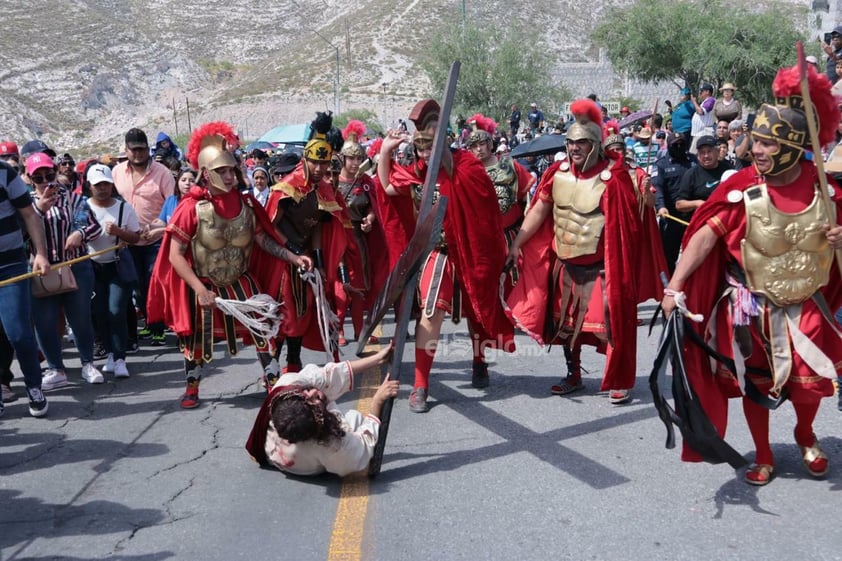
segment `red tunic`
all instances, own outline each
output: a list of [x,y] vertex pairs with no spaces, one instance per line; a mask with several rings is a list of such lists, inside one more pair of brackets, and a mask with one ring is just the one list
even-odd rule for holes
[[[600,208],[605,216],[605,225],[595,254],[578,257],[565,262],[575,265],[592,265],[603,262],[605,273],[605,287],[598,280],[588,305],[585,320],[579,339],[585,344],[596,346],[598,351],[606,352],[606,345],[596,334],[605,331],[603,289],[610,312],[609,324],[613,350],[608,354],[601,390],[633,388],[636,375],[637,282],[639,261],[638,241],[640,234],[636,200],[630,176],[621,164],[604,160],[583,174],[575,172],[578,177],[590,178],[610,167],[611,174],[601,199]],[[522,258],[519,263],[521,278],[507,299],[508,313],[514,323],[542,344],[551,344],[558,330],[553,325],[548,332],[548,314],[552,313],[565,322],[567,310],[560,310],[561,298],[561,286],[553,289],[554,301],[548,304],[552,268],[557,260],[552,216],[550,214],[539,231],[522,246]],[[535,196],[552,204],[552,179],[563,162],[556,162],[545,171]]]
[[[710,318],[726,285],[726,267],[730,260],[742,267],[741,243],[746,233],[745,202],[729,193],[743,191],[762,182],[753,166],[740,171],[716,189],[706,203],[695,212],[684,238],[684,244],[705,224],[711,227],[720,239],[704,262],[688,279],[683,289],[690,310]],[[727,423],[727,398],[742,396],[736,379],[729,371],[717,363],[714,373],[710,360],[698,346],[686,342],[682,349],[689,381],[698,395],[700,402],[721,436],[725,434]],[[842,368],[842,341],[836,331],[828,325],[814,301],[810,299],[801,304],[800,330],[832,360],[838,371]],[[801,174],[794,182],[786,186],[768,187],[770,198],[778,210],[790,213],[801,211],[813,200],[817,177],[815,165],[801,161]],[[811,402],[833,394],[832,381],[816,375],[792,347],[792,371],[785,387],[792,402]],[[721,354],[733,359],[731,340],[733,332],[727,301],[721,301],[716,310],[717,321],[715,346]],[[828,285],[820,289],[828,303],[832,313],[842,305],[842,285],[837,264],[834,260]],[[753,326],[751,330],[753,353],[744,361],[747,366],[771,370],[761,339]],[[768,391],[772,386],[771,378],[747,374],[761,391]],[[686,461],[700,461],[700,456],[685,444],[682,458]],[[842,214],[842,200],[838,187],[833,197],[837,210],[837,222]],[[706,323],[692,325],[700,335],[705,335]]]

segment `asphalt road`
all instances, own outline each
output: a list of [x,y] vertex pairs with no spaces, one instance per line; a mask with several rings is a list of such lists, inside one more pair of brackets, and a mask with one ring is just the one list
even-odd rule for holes
[[[411,343],[405,352],[405,388],[395,406],[381,474],[374,479],[323,477],[303,479],[256,467],[242,448],[263,395],[253,349],[230,359],[217,347],[217,358],[202,384],[203,405],[195,411],[180,410],[178,400],[183,388],[180,356],[175,348],[146,347],[128,360],[132,378],[92,387],[80,381],[78,359],[68,361],[74,385],[48,393],[51,414],[45,419],[30,418],[24,400],[9,404],[0,424],[0,560],[270,560],[671,560],[842,560],[842,539],[838,538],[842,483],[842,445],[835,399],[825,400],[815,426],[832,466],[828,478],[815,481],[806,474],[791,434],[795,418],[789,403],[772,415],[772,433],[779,474],[769,486],[751,488],[727,465],[682,464],[677,450],[664,449],[665,431],[653,409],[647,383],[656,341],[639,328],[638,381],[632,404],[613,407],[598,390],[604,359],[585,350],[586,389],[569,397],[550,396],[549,388],[564,371],[561,349],[543,352],[524,336],[518,336],[518,353],[492,357],[490,389],[477,391],[470,386],[470,353],[465,328],[448,323],[431,382],[432,409],[425,415],[412,414],[407,406],[413,356]],[[728,441],[749,459],[752,448],[739,405],[734,402]],[[357,391],[342,402],[346,408],[357,405]],[[323,361],[324,354],[305,353],[305,361]],[[376,373],[367,373],[362,385],[375,383]],[[641,306],[642,318],[653,306]],[[385,334],[394,327],[387,317]]]

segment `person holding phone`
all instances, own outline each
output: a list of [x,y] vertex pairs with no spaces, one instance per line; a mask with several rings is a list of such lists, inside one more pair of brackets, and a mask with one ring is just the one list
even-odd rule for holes
[[842,24],[835,27],[833,31],[829,34],[825,34],[825,38],[822,42],[822,49],[827,56],[826,63],[826,73],[832,84],[834,84],[839,80],[840,76],[837,71],[836,66],[836,61],[842,60]]
[[[68,385],[68,379],[62,357],[62,346],[60,334],[56,328],[62,308],[72,329],[82,365],[81,374],[83,379],[89,383],[96,384],[103,382],[103,376],[93,363],[94,334],[92,321],[91,300],[94,288],[94,273],[91,261],[82,261],[69,267],[77,285],[77,290],[32,299],[33,320],[38,344],[49,365],[42,378],[42,390],[47,391]],[[87,253],[87,243],[100,237],[102,229],[83,196],[75,193],[56,182],[58,171],[52,159],[46,153],[36,153],[27,158],[26,170],[34,190],[32,194],[34,210],[44,224],[48,255],[51,265],[79,257]]]

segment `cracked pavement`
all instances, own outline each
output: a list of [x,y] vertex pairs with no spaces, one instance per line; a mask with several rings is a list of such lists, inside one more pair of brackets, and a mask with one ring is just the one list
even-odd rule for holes
[[[121,559],[135,561],[265,559],[317,560],[344,559],[427,561],[433,559],[743,560],[752,558],[820,560],[842,559],[835,532],[842,478],[842,445],[835,399],[824,400],[815,428],[832,465],[828,478],[816,481],[805,475],[791,432],[794,417],[789,403],[772,415],[773,446],[780,475],[766,488],[751,488],[729,467],[680,463],[677,450],[664,450],[665,432],[651,403],[646,377],[657,345],[640,327],[638,379],[632,404],[613,408],[597,389],[604,361],[587,349],[583,355],[586,389],[564,398],[549,395],[549,387],[564,372],[561,349],[538,353],[527,337],[518,335],[519,354],[492,356],[490,389],[477,390],[470,387],[470,356],[464,356],[464,327],[446,323],[441,353],[433,367],[430,413],[410,414],[406,403],[412,376],[413,346],[408,344],[404,357],[403,390],[395,406],[381,474],[367,484],[369,500],[359,547],[338,557],[329,549],[343,481],[331,476],[303,479],[256,467],[243,448],[263,394],[254,350],[245,348],[237,357],[226,357],[220,344],[201,384],[202,405],[197,410],[181,410],[178,400],[183,390],[181,359],[170,335],[168,347],[145,347],[127,360],[132,377],[94,386],[82,382],[74,348],[66,347],[70,386],[47,393],[51,408],[47,419],[30,418],[23,397],[8,405],[0,424],[0,561]],[[752,448],[738,402],[733,402],[728,442],[749,458]],[[360,393],[354,391],[339,402],[343,409],[354,405]],[[304,361],[322,361],[324,354],[304,351]],[[22,394],[19,374],[12,386]],[[356,346],[342,348],[348,359]],[[807,519],[813,531],[805,535]]]

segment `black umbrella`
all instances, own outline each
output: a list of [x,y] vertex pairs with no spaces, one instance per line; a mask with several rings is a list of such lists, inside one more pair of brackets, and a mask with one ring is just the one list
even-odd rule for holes
[[640,110],[632,113],[618,122],[618,124],[621,129],[638,123],[645,120],[650,118],[653,114],[651,110]]
[[544,134],[528,142],[522,143],[515,147],[510,154],[514,158],[520,158],[528,156],[559,152],[566,148],[566,135],[562,134]]

